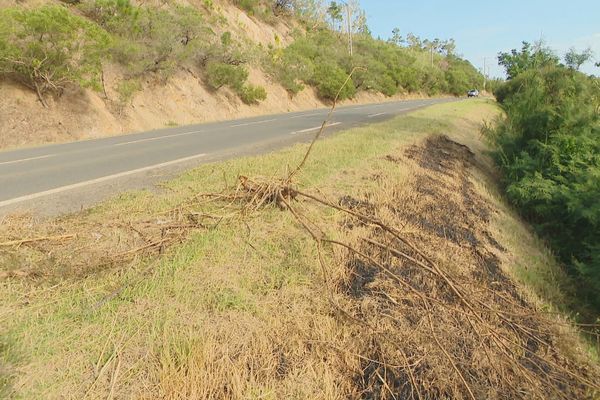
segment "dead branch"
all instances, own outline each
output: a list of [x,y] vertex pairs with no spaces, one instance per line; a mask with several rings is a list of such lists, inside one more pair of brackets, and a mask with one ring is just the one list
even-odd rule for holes
[[76,234],[67,234],[63,235],[55,236],[50,236],[34,238],[27,239],[15,240],[4,242],[0,242],[0,247],[5,247],[18,246],[29,243],[44,241],[60,241],[76,237]]

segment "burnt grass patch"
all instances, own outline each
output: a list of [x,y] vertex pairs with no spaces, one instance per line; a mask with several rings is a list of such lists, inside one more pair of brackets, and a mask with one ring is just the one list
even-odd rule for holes
[[411,146],[402,155],[395,154],[384,158],[401,168],[412,162],[416,172],[409,180],[388,191],[389,196],[366,194],[369,201],[350,196],[342,196],[337,204],[357,214],[345,216],[341,225],[352,246],[341,255],[349,278],[338,281],[338,290],[347,300],[342,306],[344,319],[356,325],[356,352],[361,358],[359,369],[351,369],[354,398],[371,399],[591,399],[596,397],[594,383],[598,377],[597,367],[576,363],[560,350],[561,334],[556,322],[528,302],[502,268],[501,256],[508,251],[491,235],[488,226],[495,208],[477,193],[471,180],[473,169],[480,167],[469,148],[444,136],[434,136],[419,145]]

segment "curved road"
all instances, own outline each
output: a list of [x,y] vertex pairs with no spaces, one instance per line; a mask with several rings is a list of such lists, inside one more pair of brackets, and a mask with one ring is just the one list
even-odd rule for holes
[[[317,130],[327,114],[328,108],[205,124],[184,126],[113,137],[0,152],[0,213],[18,210],[31,210],[46,214],[55,214],[77,210],[125,190],[147,187],[184,169],[201,163],[244,154],[255,153],[310,139]],[[340,107],[333,115],[328,132],[386,119],[395,115],[436,103],[451,101],[451,99],[426,99]]]

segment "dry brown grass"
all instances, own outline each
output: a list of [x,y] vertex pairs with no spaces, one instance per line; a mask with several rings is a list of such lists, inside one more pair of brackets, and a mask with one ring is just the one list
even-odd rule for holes
[[[107,222],[81,220],[80,215],[71,216],[52,220],[41,220],[30,214],[11,215],[4,217],[0,226],[0,279],[19,277],[23,278],[53,280],[87,275],[101,271],[106,271],[115,266],[121,267],[140,258],[162,254],[166,248],[181,242],[189,235],[190,231],[208,227],[217,221],[211,221],[211,216],[202,214],[189,209],[184,204],[173,209],[148,218],[125,215]],[[22,235],[28,231],[35,236]]]
[[[401,123],[403,130],[379,138],[380,127],[320,142],[292,185],[282,169],[291,158],[299,163],[307,149],[227,165],[229,177],[238,173],[246,176],[231,186],[218,167],[205,167],[169,187],[168,201],[142,194],[92,212],[52,221],[25,219],[2,225],[1,242],[77,234],[73,237],[14,244],[0,248],[0,254],[12,253],[29,276],[13,274],[1,281],[4,296],[0,303],[2,371],[10,372],[9,394],[26,398],[260,399],[435,398],[593,398],[597,395],[598,369],[588,359],[581,341],[567,319],[544,312],[522,287],[507,277],[515,251],[491,228],[500,212],[496,203],[480,193],[480,175],[488,175],[478,148],[468,149],[440,135],[415,143],[419,134],[446,131],[454,138],[462,136],[476,143],[480,116],[474,109],[493,113],[493,107],[473,102],[435,107],[382,126],[387,135]],[[205,195],[201,187],[223,188],[222,192]],[[347,162],[359,144],[362,158]],[[156,244],[139,249],[168,237],[162,248]],[[253,178],[260,174],[287,178]],[[126,253],[128,257],[115,260],[114,255]]]
[[[314,239],[323,273],[325,292],[331,311],[351,332],[345,340],[305,339],[331,353],[327,357],[336,367],[345,392],[361,398],[482,398],[491,399],[514,398],[594,398],[600,389],[598,368],[588,363],[580,349],[573,348],[563,351],[572,338],[556,326],[569,324],[544,313],[528,302],[502,270],[497,254],[508,251],[493,238],[487,227],[493,208],[475,191],[470,179],[475,157],[469,149],[443,136],[429,138],[422,146],[412,146],[402,155],[387,155],[386,160],[414,171],[408,185],[400,185],[380,175],[367,177],[377,182],[378,190],[367,193],[364,200],[345,195],[336,203],[300,191],[286,184],[254,182],[242,176],[238,189],[227,200],[241,202],[244,212],[272,204],[287,209]],[[329,228],[308,218],[293,203],[298,198],[340,211],[346,215],[337,238],[331,240],[325,232]],[[326,245],[336,256],[328,262],[323,254]],[[355,361],[339,355],[345,350],[354,355]]]

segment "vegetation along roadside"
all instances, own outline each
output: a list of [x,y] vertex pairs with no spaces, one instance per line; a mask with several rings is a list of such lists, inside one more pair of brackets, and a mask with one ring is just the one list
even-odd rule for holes
[[[83,213],[42,222],[28,216],[14,216],[2,225],[2,372],[5,394],[24,397],[253,398],[324,398],[409,396],[467,398],[594,398],[599,374],[593,350],[559,312],[573,294],[572,282],[541,243],[501,199],[479,130],[482,119],[491,119],[500,112],[491,101],[477,100],[438,105],[383,123],[348,131],[316,143],[306,164],[290,183],[286,178],[306,155],[306,144],[274,153],[201,166],[164,185],[164,193],[138,192],[126,194]],[[28,226],[32,240],[19,236],[21,226]]]
[[558,57],[541,43],[533,45],[525,42],[520,50],[500,54],[499,60],[506,70],[509,80],[497,89],[496,96],[505,113],[486,133],[496,145],[494,156],[501,170],[505,194],[509,200],[530,223],[556,254],[573,278],[579,293],[576,304],[571,305],[585,322],[595,323],[600,313],[600,78],[577,71],[582,63],[589,59],[590,54],[571,51],[565,56],[565,63],[561,64]]

